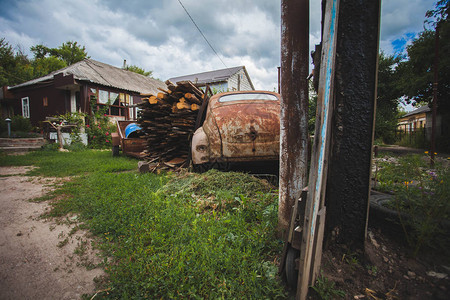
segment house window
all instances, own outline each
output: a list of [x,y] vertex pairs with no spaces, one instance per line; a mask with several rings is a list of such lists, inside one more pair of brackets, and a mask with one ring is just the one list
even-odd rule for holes
[[29,101],[29,97],[25,97],[21,99],[22,101],[22,116],[25,118],[30,118]]
[[108,107],[105,113],[110,116],[120,116],[127,117],[127,108],[126,101],[133,98],[129,94],[121,93],[114,92],[100,89],[96,90],[91,88],[91,92],[98,92],[98,94],[93,96],[97,97],[97,104],[95,109],[98,110],[106,106]]
[[44,97],[43,100],[43,106],[46,107],[48,106],[48,97]]
[[109,99],[107,98],[109,98],[108,91],[100,90],[99,91],[99,95],[98,102],[102,104],[107,104]]

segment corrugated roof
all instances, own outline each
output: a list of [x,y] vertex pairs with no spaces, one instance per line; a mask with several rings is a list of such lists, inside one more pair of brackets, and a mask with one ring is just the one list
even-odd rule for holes
[[225,81],[233,75],[240,71],[245,66],[234,67],[230,68],[206,72],[181,76],[168,79],[174,83],[180,81],[184,81],[189,80],[196,84],[203,84],[217,82],[221,82]]
[[155,94],[158,92],[158,88],[166,89],[167,87],[164,82],[129,71],[90,59],[84,59],[84,60],[62,69],[53,72],[45,76],[28,81],[9,88],[13,89],[32,85],[51,80],[53,80],[54,75],[61,73],[65,76],[72,74],[76,80],[91,82],[97,84],[140,93],[145,94]]
[[409,117],[409,116],[417,114],[431,111],[430,107],[428,105],[424,105],[424,106],[418,108],[408,113],[401,118]]

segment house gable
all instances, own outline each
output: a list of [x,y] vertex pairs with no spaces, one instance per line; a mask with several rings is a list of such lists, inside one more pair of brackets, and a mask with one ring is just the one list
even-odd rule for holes
[[246,70],[245,66],[236,67],[218,70],[175,77],[170,78],[169,80],[175,83],[180,81],[184,81],[188,80],[192,82],[199,87],[203,87],[208,84],[212,89],[218,92],[234,91],[241,90],[254,90],[254,87],[248,74]]

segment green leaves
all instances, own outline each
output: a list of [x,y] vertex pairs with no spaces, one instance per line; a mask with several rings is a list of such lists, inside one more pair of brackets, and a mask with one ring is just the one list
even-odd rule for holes
[[22,50],[15,51],[11,45],[4,38],[0,38],[0,86],[13,86],[35,78],[41,77],[60,69],[89,57],[84,46],[80,46],[77,42],[69,41],[56,48],[52,48],[42,45],[38,45],[32,46],[30,50],[34,55],[34,59],[29,59]]

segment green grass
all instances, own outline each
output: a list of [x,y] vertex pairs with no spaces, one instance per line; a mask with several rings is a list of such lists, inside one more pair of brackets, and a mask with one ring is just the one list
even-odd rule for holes
[[274,236],[277,222],[277,200],[267,184],[245,174],[211,171],[201,175],[189,174],[183,176],[123,173],[94,173],[69,183],[57,193],[71,195],[56,203],[52,214],[62,216],[70,212],[78,212],[93,233],[100,237],[100,247],[108,259],[105,268],[109,275],[108,298],[199,298],[237,298],[241,299],[284,298],[284,291],[276,275],[277,269],[273,261],[281,249],[281,244]]
[[31,165],[39,167],[27,173],[27,175],[37,175],[51,177],[60,177],[80,175],[95,172],[113,172],[133,170],[137,170],[137,160],[126,157],[112,157],[111,151],[85,150],[86,151],[69,152],[47,151],[36,151],[23,155],[14,156],[12,155],[0,154],[0,166],[27,166]]
[[96,236],[96,244],[104,258],[103,266],[108,276],[96,298],[131,299],[172,299],[176,298],[211,299],[269,299],[286,298],[285,291],[277,275],[276,259],[282,249],[282,243],[275,237],[277,221],[277,194],[269,184],[246,174],[236,173],[224,173],[213,170],[203,174],[141,174],[134,172],[117,172],[136,168],[136,160],[111,158],[111,152],[87,151],[65,153],[40,151],[23,156],[1,156],[0,165],[33,165],[40,167],[31,174],[51,176],[84,175],[74,177],[41,200],[52,202],[53,208],[46,217],[62,217],[75,213],[86,228]]

